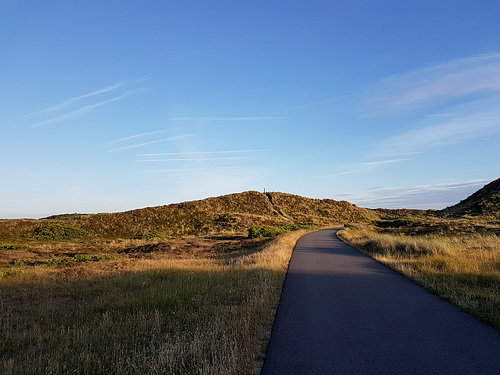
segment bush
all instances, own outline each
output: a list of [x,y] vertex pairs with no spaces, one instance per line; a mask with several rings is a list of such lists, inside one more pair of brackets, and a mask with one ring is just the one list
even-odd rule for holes
[[66,226],[61,225],[57,224],[51,225],[44,225],[37,227],[34,231],[34,237],[38,240],[68,240],[79,239],[85,237],[88,233],[84,229]]
[[23,259],[19,259],[13,262],[10,263],[13,264],[17,266],[24,266],[33,264],[33,262],[32,258],[21,258]]
[[248,238],[253,239],[253,238],[268,237],[275,237],[281,234],[283,234],[287,232],[288,231],[282,228],[265,225],[261,225],[263,226],[253,226],[248,229]]
[[18,268],[12,268],[4,271],[0,271],[0,279],[6,277],[10,277],[18,275],[22,273],[23,271],[22,269]]
[[28,246],[20,245],[0,245],[0,250],[23,250],[28,249]]

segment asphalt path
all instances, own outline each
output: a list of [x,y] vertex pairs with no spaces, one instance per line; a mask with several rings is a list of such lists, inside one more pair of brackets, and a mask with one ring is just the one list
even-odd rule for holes
[[473,375],[500,374],[500,332],[470,316],[451,304],[429,293],[414,283],[337,239],[338,228],[308,234],[299,239],[291,259],[262,371],[263,375],[276,374],[371,374],[434,374]]

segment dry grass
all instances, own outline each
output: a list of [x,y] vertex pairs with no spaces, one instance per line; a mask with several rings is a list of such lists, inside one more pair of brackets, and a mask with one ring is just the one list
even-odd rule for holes
[[31,219],[0,220],[0,245],[30,245],[39,240],[57,241],[81,235],[81,241],[96,240],[166,238],[195,237],[223,235],[229,236],[246,235],[248,227],[263,225],[278,226],[284,224],[314,224],[320,226],[329,226],[341,222],[348,222],[351,217],[357,222],[374,220],[379,216],[371,210],[358,207],[347,202],[341,201],[312,199],[284,193],[271,193],[265,194],[254,191],[247,192],[164,206],[152,207],[117,213],[90,214],[86,215],[76,214],[57,215],[49,218],[37,220]]
[[441,297],[455,304],[489,324],[500,329],[500,238],[494,234],[480,234],[456,235],[448,237],[414,235],[410,236],[392,233],[378,233],[368,226],[351,226],[339,233],[339,237],[346,242],[365,252],[374,258],[407,276]]
[[184,242],[185,248],[198,246],[198,251],[180,252],[117,253],[117,259],[85,264],[75,264],[56,267],[28,267],[20,276],[0,278],[0,373],[6,374],[253,374],[263,355],[279,298],[289,259],[296,240],[305,232],[295,232],[270,240],[231,240],[217,241],[190,239],[193,243]]
[[330,226],[336,223],[346,223],[353,219],[357,222],[365,222],[378,219],[378,215],[372,210],[358,207],[346,201],[337,201],[329,199],[313,199],[295,195],[276,192],[272,192],[267,194],[272,202],[274,209],[282,215],[298,223],[309,223],[321,226]]

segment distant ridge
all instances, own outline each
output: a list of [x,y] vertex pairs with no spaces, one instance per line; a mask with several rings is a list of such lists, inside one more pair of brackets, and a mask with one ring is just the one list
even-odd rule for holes
[[369,222],[379,218],[375,211],[365,208],[361,208],[346,201],[338,201],[330,199],[313,199],[291,194],[276,192],[263,193],[254,191],[245,192],[162,206],[151,207],[116,213],[84,214],[70,214],[54,215],[40,220],[30,219],[0,221],[0,241],[20,235],[30,238],[39,226],[61,226],[82,229],[87,233],[87,238],[160,238],[193,236],[246,235],[250,226],[267,225],[276,226],[292,224],[311,224],[321,228],[346,223],[352,219],[357,222]]
[[[244,192],[163,206],[151,207],[118,213],[94,215],[86,218],[82,223],[88,223],[105,218],[108,233],[114,233],[120,236],[126,236],[156,232],[171,236],[188,236],[215,235],[227,233],[246,233],[248,227],[256,225],[275,225],[295,223],[323,226],[346,223],[352,218],[357,221],[369,221],[377,218],[376,214],[369,209],[361,208],[344,201],[338,201],[327,199],[313,199],[285,193],[262,193],[255,191]],[[88,224],[81,227],[89,230]],[[103,231],[99,236],[108,236]],[[92,225],[94,231],[99,229]]]
[[464,200],[455,205],[445,208],[439,212],[446,215],[460,216],[463,215],[475,215],[494,216],[500,218],[500,178],[488,184]]

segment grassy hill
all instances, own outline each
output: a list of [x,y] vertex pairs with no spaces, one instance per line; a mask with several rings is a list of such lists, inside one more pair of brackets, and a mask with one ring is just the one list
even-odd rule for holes
[[[5,317],[5,334],[0,341],[0,373],[11,374],[121,373],[129,374],[199,373],[222,374],[253,374],[261,365],[289,261],[297,239],[308,231],[353,221],[340,235],[348,242],[495,327],[500,328],[499,306],[500,220],[491,219],[498,197],[498,185],[492,184],[455,207],[454,216],[436,211],[365,209],[344,201],[312,199],[291,194],[247,192],[195,201],[116,213],[55,215],[44,219],[0,220],[0,295],[0,316]],[[303,224],[315,226],[273,238],[252,237],[250,232],[266,231],[266,237],[303,227]]]
[[312,229],[347,223],[351,218],[358,222],[369,222],[379,217],[371,210],[360,208],[347,202],[312,199],[289,194],[250,191],[201,200],[115,213],[57,215],[42,219],[0,220],[0,294],[4,303],[0,303],[0,316],[5,317],[5,334],[0,343],[0,374],[116,373],[127,374],[203,373],[210,374],[251,374],[261,365],[291,254],[298,238]]
[[500,179],[498,179],[488,184],[464,200],[455,205],[449,207],[439,212],[443,214],[455,216],[471,215],[476,216],[493,216],[500,220]]
[[9,242],[22,240],[93,239],[107,239],[128,238],[147,239],[194,236],[239,235],[246,235],[249,227],[259,225],[270,225],[274,226],[294,224],[312,224],[320,227],[348,222],[351,218],[360,222],[370,221],[378,218],[374,211],[356,206],[344,201],[336,201],[328,199],[313,199],[285,193],[262,193],[254,191],[248,191],[243,193],[233,194],[196,201],[140,209],[116,213],[105,213],[85,215],[79,214],[66,214],[53,216],[43,219],[0,220],[0,242]]

